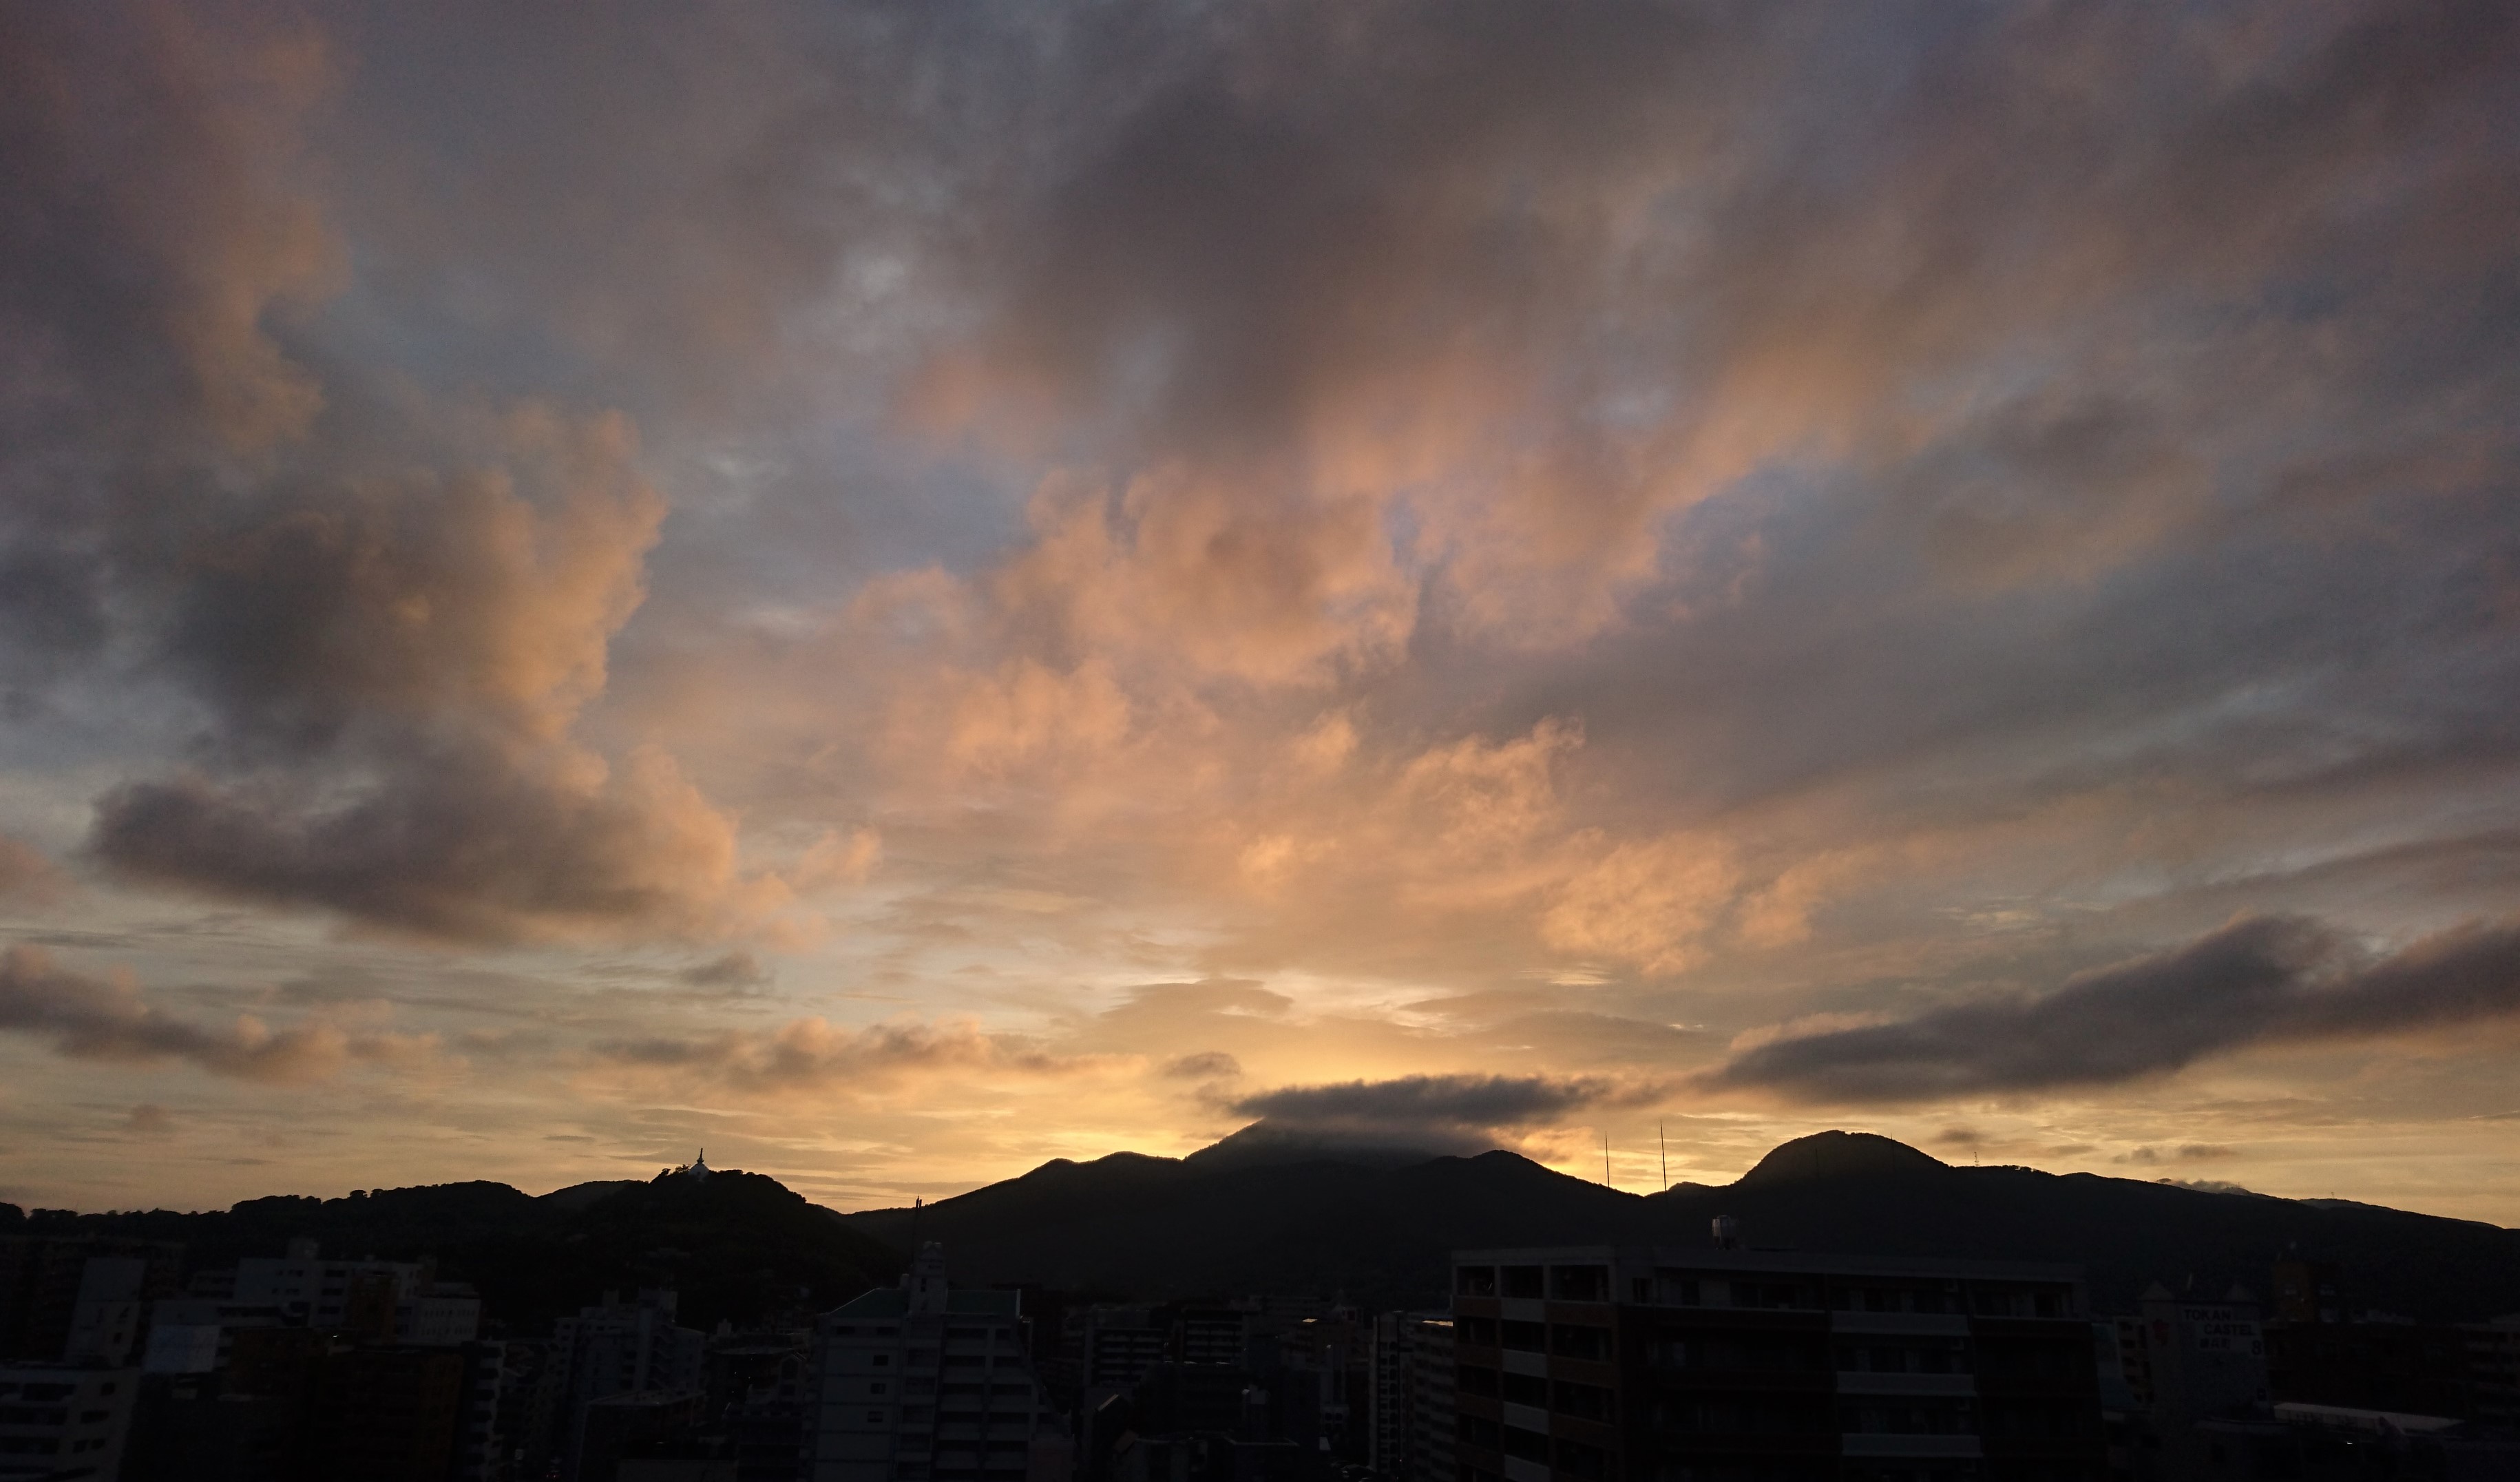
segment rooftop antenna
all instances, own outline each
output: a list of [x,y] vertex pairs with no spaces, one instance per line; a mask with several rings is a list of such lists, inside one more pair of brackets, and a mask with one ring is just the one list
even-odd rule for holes
[[1669,1187],[1667,1144],[1663,1122],[1658,1119],[1657,1126],[1658,1150],[1660,1155],[1662,1189],[1667,1193]]

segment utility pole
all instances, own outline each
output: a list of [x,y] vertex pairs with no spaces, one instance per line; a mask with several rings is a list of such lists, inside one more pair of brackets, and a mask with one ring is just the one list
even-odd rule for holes
[[1605,1128],[1602,1134],[1603,1180],[1605,1187],[1611,1187],[1611,1181],[1609,1151],[1609,1134]]
[[1669,1188],[1667,1143],[1663,1122],[1658,1119],[1657,1128],[1658,1149],[1660,1156],[1662,1190],[1667,1193]]

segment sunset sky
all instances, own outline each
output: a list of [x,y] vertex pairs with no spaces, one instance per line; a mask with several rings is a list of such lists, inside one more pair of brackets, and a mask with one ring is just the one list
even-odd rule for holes
[[1948,1159],[2234,1184],[2520,1224],[2520,6],[2486,4],[1111,4],[981,6],[8,5],[0,29],[0,1200],[98,1210],[488,1178],[535,1191],[709,1154],[846,1210],[957,1192],[1058,1157],[1187,1152],[1255,1120],[1325,1137],[1529,1154],[1641,1191],[1673,1180],[1729,1181],[1780,1139],[1831,1126],[1883,1131]]

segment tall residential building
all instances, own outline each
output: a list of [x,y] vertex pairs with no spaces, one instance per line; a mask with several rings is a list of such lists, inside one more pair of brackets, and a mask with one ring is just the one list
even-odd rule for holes
[[307,1479],[357,1478],[364,1482],[442,1482],[454,1472],[466,1401],[464,1354],[446,1349],[398,1346],[344,1346],[322,1352],[308,1370],[295,1438],[295,1476]]
[[1604,1246],[1459,1252],[1455,1259],[1455,1333],[1459,1360],[1456,1454],[1461,1482],[1703,1482],[1717,1478],[1926,1482],[2097,1482],[2107,1466],[2092,1330],[2079,1271],[2048,1265],[1825,1256],[1761,1250]]
[[[1078,1381],[1085,1393],[1113,1392],[1135,1384],[1156,1365],[1175,1355],[1175,1323],[1172,1311],[1157,1306],[1096,1306],[1069,1313],[1069,1337],[1076,1356]],[[1238,1351],[1240,1327],[1238,1316],[1236,1330]]]
[[1372,1331],[1351,1307],[1333,1307],[1327,1315],[1294,1321],[1277,1333],[1275,1374],[1271,1382],[1282,1426],[1288,1425],[1285,1416],[1310,1415],[1311,1420],[1295,1422],[1317,1435],[1321,1446],[1343,1461],[1364,1462],[1369,1455],[1371,1419],[1369,1357]]
[[1371,1360],[1372,1414],[1370,1466],[1388,1482],[1454,1482],[1455,1344],[1453,1320],[1449,1314],[1396,1312],[1380,1314],[1373,1322]]
[[146,1324],[150,1264],[145,1258],[130,1256],[90,1257],[83,1263],[68,1334],[61,1357],[69,1362],[120,1367],[135,1359]]
[[2236,1287],[2219,1298],[2176,1294],[2157,1281],[2139,1298],[2140,1315],[2117,1319],[2120,1355],[2138,1405],[2165,1423],[2181,1424],[2263,1403],[2270,1397],[2267,1350],[2261,1309],[2253,1294]]
[[555,1418],[562,1431],[557,1438],[562,1482],[576,1482],[590,1405],[597,1401],[633,1393],[660,1396],[701,1395],[705,1335],[675,1325],[678,1296],[672,1289],[643,1289],[627,1302],[608,1292],[605,1303],[555,1324],[554,1347],[565,1356],[566,1377]]
[[51,1364],[0,1364],[0,1478],[14,1482],[114,1482],[119,1472],[140,1377],[138,1370]]
[[808,1415],[808,1377],[812,1347],[810,1332],[777,1330],[728,1334],[712,1339],[706,1365],[709,1424],[723,1428],[732,1445],[737,1482],[796,1482],[802,1472]]
[[2462,1325],[2469,1369],[2477,1389],[2479,1420],[2508,1429],[2520,1430],[2520,1314],[2497,1319],[2489,1323]]
[[1072,1455],[1064,1428],[1043,1393],[1026,1356],[1019,1291],[952,1289],[945,1279],[942,1248],[932,1241],[923,1246],[897,1287],[874,1289],[817,1320],[810,1386],[809,1476],[813,1482],[1066,1482]]
[[148,1302],[175,1294],[184,1249],[182,1243],[86,1236],[0,1235],[0,1360],[49,1362],[68,1357],[74,1345],[86,1351],[123,1346],[117,1364],[135,1355],[140,1316]]
[[285,1257],[242,1259],[237,1265],[232,1294],[237,1303],[277,1308],[288,1324],[319,1330],[354,1332],[380,1342],[393,1341],[399,1310],[428,1287],[429,1273],[424,1264],[416,1262],[323,1260],[316,1240],[302,1238],[290,1240]]
[[2255,1414],[2269,1399],[2268,1352],[2260,1305],[2252,1293],[2236,1287],[2219,1297],[2175,1293],[2157,1281],[2139,1298],[2139,1314],[2112,1319],[2123,1387],[2133,1406],[2120,1439],[2125,1474],[2138,1482],[2162,1482],[2212,1470],[2227,1443],[2199,1429],[2205,1422]]
[[463,1364],[451,1476],[458,1482],[498,1482],[507,1476],[505,1453],[498,1427],[500,1401],[504,1382],[507,1344],[496,1341],[473,1341],[461,1345]]

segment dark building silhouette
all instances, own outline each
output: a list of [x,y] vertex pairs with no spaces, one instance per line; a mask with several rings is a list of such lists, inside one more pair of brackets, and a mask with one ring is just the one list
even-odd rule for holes
[[1460,1252],[1455,1259],[1455,1336],[1459,1368],[1455,1450],[1461,1482],[1711,1482],[1715,1479],[1897,1479],[1907,1482],[2100,1479],[2107,1458],[2092,1328],[2079,1271],[2056,1266],[1830,1256],[1750,1250],[1598,1246]]
[[289,1473],[297,1433],[298,1406],[291,1397],[233,1392],[219,1373],[144,1374],[122,1482],[273,1482]]
[[137,1360],[146,1304],[179,1292],[185,1246],[176,1242],[88,1236],[0,1235],[0,1360],[52,1361],[69,1357],[74,1343],[99,1350],[82,1356],[116,1364]]
[[1454,1324],[1450,1314],[1404,1312],[1384,1313],[1374,1318],[1370,1365],[1372,1416],[1370,1464],[1377,1475],[1391,1482],[1455,1482],[1453,1443],[1456,1400]]
[[442,1349],[408,1347],[354,1347],[323,1354],[310,1372],[293,1474],[305,1482],[355,1477],[380,1482],[440,1482],[452,1473],[465,1392],[465,1356]]
[[[675,1324],[679,1296],[672,1288],[640,1289],[630,1301],[608,1292],[604,1303],[555,1324],[552,1360],[560,1370],[543,1371],[557,1386],[544,1413],[559,1432],[535,1448],[530,1459],[537,1462],[556,1453],[562,1482],[605,1482],[609,1460],[590,1471],[580,1455],[589,1443],[618,1429],[623,1443],[657,1439],[652,1414],[681,1414],[685,1397],[696,1419],[705,1406],[702,1382],[705,1335]],[[628,1408],[638,1414],[610,1414],[590,1419],[595,1403],[622,1396],[650,1397]]]
[[707,1426],[722,1432],[735,1482],[793,1482],[801,1475],[806,1428],[807,1376],[811,1346],[808,1332],[730,1333],[711,1341],[703,1367]]
[[2284,1259],[2272,1267],[2272,1320],[2266,1325],[2267,1384],[2272,1401],[2409,1415],[2509,1426],[2520,1420],[2520,1317],[2464,1325],[2429,1324],[2353,1308],[2345,1273],[2332,1263]]
[[697,1431],[705,1415],[705,1396],[698,1390],[647,1390],[607,1395],[586,1403],[580,1415],[572,1461],[576,1475],[590,1482],[614,1482],[616,1470],[625,1458],[646,1447],[680,1441]]
[[2277,1261],[2272,1268],[2271,1321],[2291,1324],[2339,1324],[2348,1321],[2341,1270],[2335,1263],[2291,1259]]

